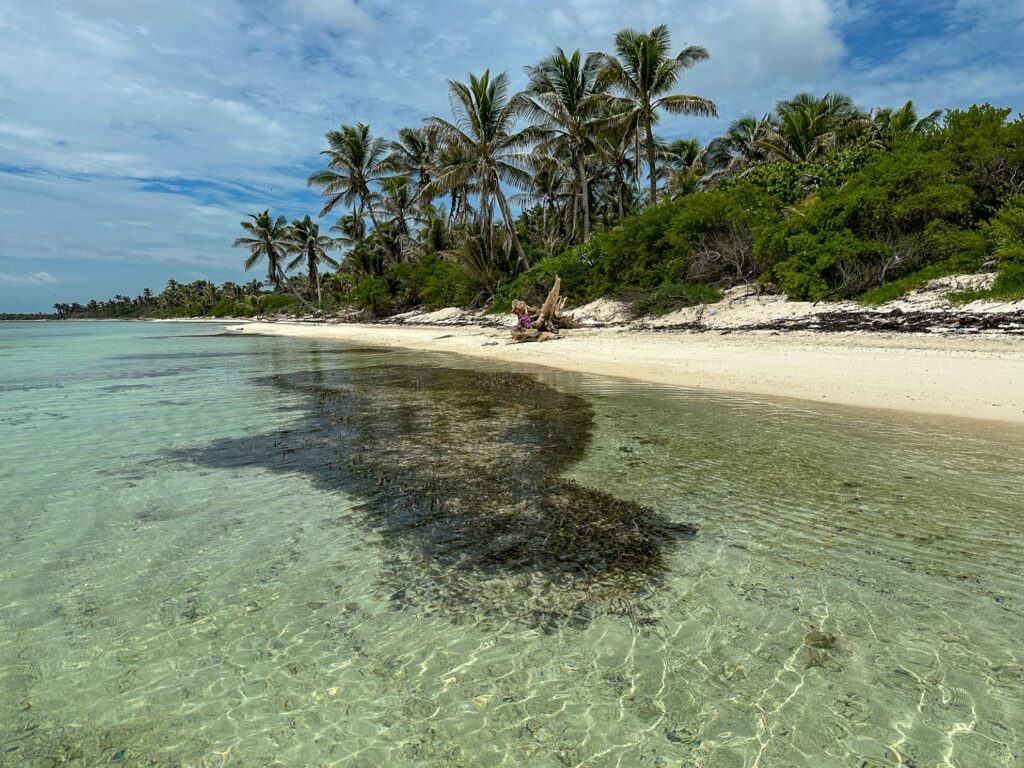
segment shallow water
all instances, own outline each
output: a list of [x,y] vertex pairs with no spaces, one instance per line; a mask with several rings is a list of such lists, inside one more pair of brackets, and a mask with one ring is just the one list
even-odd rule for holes
[[[0,325],[0,765],[52,765],[651,766],[1015,766],[1024,759],[1024,573],[1024,438],[1010,428],[650,387],[547,371],[528,381],[456,358],[367,350],[297,339],[219,336],[219,326],[76,323]],[[814,629],[836,637],[828,649],[803,644]]]

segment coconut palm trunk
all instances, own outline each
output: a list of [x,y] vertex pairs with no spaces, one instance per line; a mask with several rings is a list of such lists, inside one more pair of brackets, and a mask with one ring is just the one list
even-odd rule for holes
[[515,250],[519,264],[525,269],[529,268],[529,263],[515,228],[515,224],[506,198],[496,177],[495,179],[495,193],[506,227]]
[[578,173],[581,184],[581,195],[584,241],[589,243],[591,232],[590,198],[589,189],[589,182],[586,170],[585,154],[581,151],[578,155]]
[[652,204],[657,203],[657,195],[656,150],[651,122],[649,120],[645,122],[646,144],[646,154],[648,166],[650,195]]
[[307,250],[307,265],[308,277],[311,285],[315,285],[317,294],[317,307],[322,310],[322,298],[319,272],[317,266],[317,256],[314,245],[310,244]]

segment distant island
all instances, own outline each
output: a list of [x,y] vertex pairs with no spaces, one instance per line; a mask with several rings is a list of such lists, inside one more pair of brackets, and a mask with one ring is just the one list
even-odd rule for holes
[[666,141],[654,133],[661,114],[715,116],[712,99],[678,92],[681,76],[710,56],[699,44],[675,50],[665,25],[651,30],[618,32],[611,53],[555,52],[525,70],[526,88],[517,92],[508,73],[483,73],[447,83],[453,115],[429,117],[388,140],[357,121],[325,134],[324,167],[306,180],[325,197],[319,217],[336,216],[326,234],[311,216],[289,222],[267,210],[249,215],[234,246],[247,250],[244,268],[265,267],[266,280],[249,284],[169,281],[161,292],[55,305],[56,315],[20,315],[17,319],[71,318],[243,317],[360,311],[362,317],[382,317],[416,308],[464,307],[505,310],[514,297],[537,303],[560,274],[563,296],[576,305],[605,296],[629,301],[639,314],[656,315],[717,300],[732,286],[751,283],[794,300],[827,301],[852,298],[871,306],[898,298],[937,277],[986,271],[998,274],[987,288],[950,295],[953,301],[1024,298],[1024,118],[988,105],[918,115],[913,103],[868,110],[840,93],[801,94],[779,101],[771,114],[741,116],[706,146],[693,139]]

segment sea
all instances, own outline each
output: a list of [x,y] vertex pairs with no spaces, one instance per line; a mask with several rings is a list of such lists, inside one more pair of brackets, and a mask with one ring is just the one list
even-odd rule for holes
[[240,335],[217,323],[0,322],[0,766],[545,766],[739,768],[1009,768],[1024,764],[1024,437],[1016,426],[667,387],[406,350],[382,350],[323,340]]

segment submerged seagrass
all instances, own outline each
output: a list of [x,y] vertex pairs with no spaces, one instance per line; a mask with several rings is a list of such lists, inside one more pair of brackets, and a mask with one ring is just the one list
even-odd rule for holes
[[324,486],[358,492],[368,500],[359,510],[368,524],[381,532],[390,551],[380,581],[397,610],[411,605],[430,613],[440,610],[453,619],[511,620],[550,629],[566,623],[581,625],[602,614],[626,615],[641,623],[647,619],[643,601],[665,577],[665,550],[682,535],[695,533],[695,526],[668,520],[649,508],[581,485],[560,476],[582,456],[590,436],[593,412],[586,401],[520,374],[392,365],[271,376],[262,381],[283,391],[304,393],[306,417],[293,429],[249,437],[216,441],[198,453],[183,454],[192,461],[221,468],[258,463],[276,471],[302,471]]

